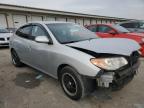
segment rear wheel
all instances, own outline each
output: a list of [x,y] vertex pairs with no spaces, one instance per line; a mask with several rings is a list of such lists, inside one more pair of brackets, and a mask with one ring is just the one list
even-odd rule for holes
[[59,77],[61,85],[64,91],[67,96],[74,100],[78,100],[86,95],[90,94],[94,89],[93,89],[95,85],[92,84],[94,84],[93,82],[95,81],[84,78],[81,77],[83,76],[81,76],[71,67],[69,66],[64,67],[61,71],[60,78]]
[[12,50],[11,52],[12,62],[16,67],[20,67],[23,66],[23,63],[21,62],[19,57],[18,56],[18,55],[15,50]]

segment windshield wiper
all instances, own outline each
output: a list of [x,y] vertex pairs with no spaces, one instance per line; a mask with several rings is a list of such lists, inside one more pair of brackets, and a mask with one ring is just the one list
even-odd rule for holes
[[62,44],[73,43],[78,42],[80,41],[70,41],[66,42],[62,42]]

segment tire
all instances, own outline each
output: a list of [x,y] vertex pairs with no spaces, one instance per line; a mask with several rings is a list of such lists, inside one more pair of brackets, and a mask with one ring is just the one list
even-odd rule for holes
[[11,52],[12,62],[14,66],[18,67],[22,67],[23,65],[23,63],[21,62],[19,57],[15,50],[12,50]]
[[66,95],[73,100],[78,100],[89,94],[94,91],[94,87],[96,86],[94,82],[94,80],[86,78],[83,77],[76,72],[76,70],[69,66],[65,66],[67,67],[64,67],[61,71],[59,78],[61,85]]

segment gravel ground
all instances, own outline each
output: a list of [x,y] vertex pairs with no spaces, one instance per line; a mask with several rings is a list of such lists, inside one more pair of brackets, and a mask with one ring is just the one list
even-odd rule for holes
[[139,72],[132,81],[121,90],[116,92],[113,92],[99,91],[79,101],[73,101],[70,99],[64,94],[58,81],[46,75],[37,80],[36,76],[42,73],[35,70],[31,68],[26,66],[21,68],[17,68],[12,65],[9,50],[6,48],[1,48],[0,51],[0,108],[144,108],[144,72],[143,74],[144,64],[143,59],[141,59],[141,65],[139,71]]

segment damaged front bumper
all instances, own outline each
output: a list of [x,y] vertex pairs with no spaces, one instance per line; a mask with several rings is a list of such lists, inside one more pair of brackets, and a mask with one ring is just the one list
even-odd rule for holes
[[98,75],[96,79],[97,81],[98,87],[110,88],[115,89],[119,89],[121,88],[126,84],[131,81],[138,70],[140,63],[140,61],[136,61],[138,62],[136,63],[135,64],[131,66],[121,70],[117,70],[112,72],[106,72],[104,71],[99,73],[102,73]]

